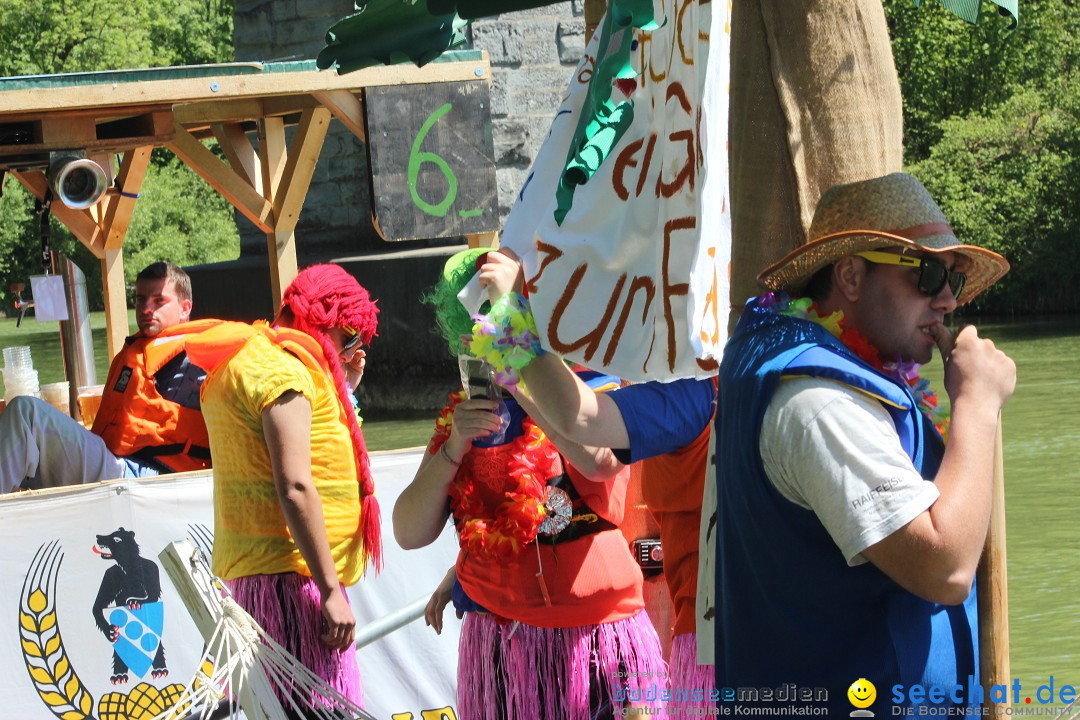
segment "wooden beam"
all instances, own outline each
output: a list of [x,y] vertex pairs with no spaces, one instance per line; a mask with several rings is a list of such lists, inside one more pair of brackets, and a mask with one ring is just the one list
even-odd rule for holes
[[334,116],[362,142],[367,144],[364,122],[362,101],[354,94],[346,90],[331,90],[312,93],[315,99],[332,112]]
[[284,123],[280,116],[260,119],[258,134],[258,151],[260,159],[262,172],[262,196],[273,204],[287,159],[287,148],[284,131]]
[[[51,214],[63,223],[75,236],[84,245],[100,259],[102,256],[98,238],[102,231],[89,210],[75,210],[68,207],[56,199],[50,206]],[[11,171],[17,180],[35,197],[39,200],[43,200],[49,185],[42,171]]]
[[121,193],[110,202],[104,223],[104,250],[119,250],[123,244],[151,156],[152,147],[146,146],[128,151],[124,156],[120,168],[118,178]]
[[303,113],[301,120],[294,136],[280,184],[274,198],[275,227],[278,233],[295,230],[323,144],[332,114],[326,108],[320,107]]
[[182,127],[177,124],[174,140],[165,146],[171,150],[220,193],[263,232],[271,232],[273,228],[273,206],[262,196],[239,174],[230,168]]
[[248,182],[262,196],[263,194],[261,164],[257,153],[243,129],[241,123],[230,123],[226,124],[214,123],[212,127],[214,135],[234,172],[246,178]]
[[197,125],[210,125],[216,123],[232,123],[259,118],[263,115],[262,98],[238,98],[229,100],[209,100],[191,103],[178,104],[174,106],[173,111],[175,122],[185,127],[189,127]]
[[294,230],[266,233],[267,245],[270,263],[271,279],[272,305],[275,311],[280,307],[284,290],[296,277],[298,270]]
[[128,333],[128,316],[122,252],[120,248],[104,250],[101,259],[102,282],[104,292],[106,321],[107,327],[108,355],[110,362],[123,347],[124,340]]
[[[263,179],[263,194],[273,209],[288,158],[284,132],[284,123],[281,117],[262,118],[259,124],[258,147]],[[266,232],[267,245],[271,276],[272,305],[275,309],[280,306],[284,290],[296,275],[297,265],[294,234],[291,228],[282,234],[277,232],[277,216],[272,209],[273,229]]]
[[48,115],[41,118],[40,127],[40,137],[35,139],[43,146],[66,148],[81,148],[88,142],[97,141],[96,123],[92,116],[81,116],[69,117],[57,115]]
[[486,52],[480,60],[429,63],[422,68],[409,64],[372,67],[344,74],[326,71],[267,72],[195,78],[186,78],[39,88],[26,88],[8,92],[0,92],[0,115],[20,113],[55,112],[92,107],[106,108],[110,107],[164,105],[214,100],[291,95],[306,95],[323,90],[352,90],[372,86],[476,80],[490,78],[490,64]]
[[469,248],[490,248],[495,249],[499,247],[499,232],[489,232],[487,233],[481,233],[465,235]]
[[295,114],[317,106],[318,102],[308,92],[300,95],[273,96],[261,98],[247,98],[179,104],[173,110],[177,122],[190,130],[196,127],[208,126],[217,123],[225,124],[256,120],[263,117]]

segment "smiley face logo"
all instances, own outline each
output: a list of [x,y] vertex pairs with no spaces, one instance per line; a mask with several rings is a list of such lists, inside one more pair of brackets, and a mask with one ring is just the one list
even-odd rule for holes
[[857,708],[864,709],[872,705],[876,698],[876,688],[871,682],[864,678],[859,678],[848,688],[847,695],[852,705]]

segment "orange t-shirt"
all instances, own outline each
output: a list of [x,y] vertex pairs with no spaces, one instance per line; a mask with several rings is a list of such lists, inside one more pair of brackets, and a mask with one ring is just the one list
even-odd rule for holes
[[[618,621],[634,615],[644,607],[641,571],[617,527],[552,545],[533,541],[512,561],[503,563],[460,551],[456,567],[458,580],[471,599],[495,615],[541,627],[570,627]],[[629,467],[605,482],[590,481],[569,465],[568,474],[582,500],[597,516],[617,526],[622,520]],[[471,453],[497,453],[501,448],[474,448]]]
[[693,442],[677,451],[641,460],[643,498],[660,526],[660,537],[664,555],[664,574],[675,609],[674,635],[695,632],[695,603],[697,584],[700,517],[711,427],[710,422]]

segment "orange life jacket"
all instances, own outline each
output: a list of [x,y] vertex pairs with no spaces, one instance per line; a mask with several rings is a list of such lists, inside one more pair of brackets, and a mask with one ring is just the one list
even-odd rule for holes
[[102,396],[101,405],[91,431],[101,436],[109,450],[116,456],[134,456],[155,461],[176,472],[206,469],[211,465],[207,430],[201,412],[164,398],[157,389],[154,376],[163,366],[184,352],[186,338],[220,324],[220,320],[209,319],[180,324],[166,329],[152,339],[139,334],[126,339],[125,346],[113,360]]

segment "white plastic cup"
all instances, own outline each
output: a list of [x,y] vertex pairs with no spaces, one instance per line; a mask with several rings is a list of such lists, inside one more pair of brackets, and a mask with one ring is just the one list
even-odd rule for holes
[[21,368],[12,368],[5,366],[3,370],[3,375],[5,390],[4,400],[9,403],[13,397],[22,395],[39,397],[39,387],[37,370]]
[[33,369],[31,354],[31,350],[29,346],[14,346],[3,349],[4,365],[5,368],[14,368]]
[[69,395],[70,389],[70,385],[68,381],[63,381],[41,385],[40,390],[42,399],[60,411],[70,416],[70,400]]

